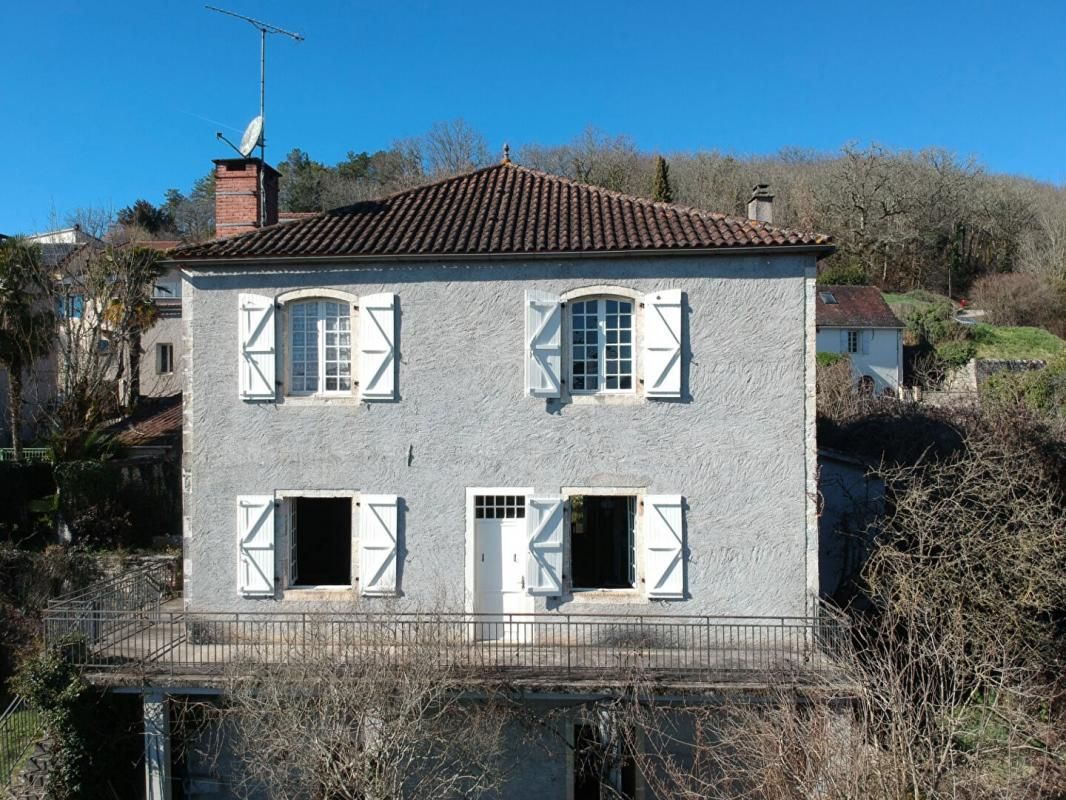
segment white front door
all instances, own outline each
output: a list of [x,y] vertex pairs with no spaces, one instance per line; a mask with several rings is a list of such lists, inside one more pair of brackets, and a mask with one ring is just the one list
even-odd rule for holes
[[475,501],[474,548],[475,613],[482,616],[477,617],[477,635],[479,639],[505,639],[509,641],[527,641],[531,639],[529,619],[514,616],[528,614],[532,611],[530,596],[525,591],[526,544],[525,495],[477,495]]

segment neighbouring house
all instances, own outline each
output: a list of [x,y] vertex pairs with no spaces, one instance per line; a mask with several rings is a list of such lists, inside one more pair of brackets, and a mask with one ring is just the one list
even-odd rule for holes
[[[32,439],[36,432],[36,424],[43,411],[56,397],[60,371],[59,357],[55,352],[31,365],[23,377],[22,408],[22,434],[24,439]],[[23,237],[26,242],[36,244],[40,249],[42,264],[60,271],[104,246],[103,242],[75,225],[67,228],[36,233]],[[76,292],[60,293],[57,300],[56,314],[61,322],[80,318],[85,308],[85,297]],[[11,424],[8,412],[9,377],[6,368],[0,366],[0,444],[7,446],[11,440]]]
[[[518,166],[503,163],[382,198],[277,225],[276,172],[255,158],[216,161],[217,229],[238,235],[170,251],[167,266],[182,273],[184,586],[180,607],[158,614],[130,641],[97,644],[127,672],[112,679],[144,690],[148,792],[166,796],[171,779],[166,694],[196,691],[246,637],[276,621],[361,620],[416,611],[463,622],[470,649],[490,669],[529,663],[526,677],[546,671],[553,692],[563,691],[575,665],[601,675],[623,641],[653,641],[679,675],[745,670],[767,682],[781,665],[763,643],[798,647],[788,657],[808,660],[820,594],[815,421],[815,265],[834,248],[827,237],[772,226],[769,192],[757,189],[746,219],[631,197]],[[511,796],[566,797],[578,790],[573,758],[549,763],[533,749]],[[596,721],[577,712],[563,737],[575,745],[597,735]],[[221,766],[201,766],[198,779],[218,790]],[[640,792],[615,773],[611,787],[623,797]],[[159,658],[132,655],[151,638]],[[265,169],[266,218],[255,192]],[[151,637],[183,636],[173,648]],[[242,619],[259,627],[237,634]]]
[[[168,397],[181,392],[181,365],[183,356],[182,315],[182,281],[180,273],[175,266],[166,267],[153,286],[152,299],[157,315],[154,323],[141,337],[142,356],[140,364],[140,393],[146,397]],[[172,249],[180,245],[180,241],[149,240],[136,243],[140,247],[146,247],[160,252],[165,256]]]
[[849,357],[859,387],[870,393],[899,395],[903,385],[903,324],[894,314],[876,286],[818,285],[817,290],[817,352],[822,353],[839,353]]

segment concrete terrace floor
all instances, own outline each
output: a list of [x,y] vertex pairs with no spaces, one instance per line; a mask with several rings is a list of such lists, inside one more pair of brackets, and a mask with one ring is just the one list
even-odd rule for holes
[[540,690],[574,691],[581,688],[630,685],[636,682],[661,688],[766,688],[783,685],[844,688],[844,681],[825,648],[813,644],[810,630],[768,626],[720,626],[650,622],[637,637],[631,625],[620,634],[603,621],[590,625],[532,621],[435,623],[423,621],[373,622],[325,618],[299,624],[291,615],[279,620],[268,615],[207,614],[184,612],[180,598],[164,603],[159,609],[79,623],[84,641],[75,646],[75,658],[83,665],[87,679],[95,685],[113,687],[222,687],[226,681],[254,671],[256,664],[298,664],[310,659],[382,669],[429,668],[441,670],[442,677],[464,684],[503,684]]

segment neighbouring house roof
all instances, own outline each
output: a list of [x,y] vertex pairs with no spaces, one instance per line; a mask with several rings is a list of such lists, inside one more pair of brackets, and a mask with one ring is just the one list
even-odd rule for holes
[[127,447],[163,446],[179,443],[182,430],[182,396],[181,393],[165,397],[143,399],[142,404],[132,415],[109,426],[107,432],[121,445]]
[[182,244],[182,240],[145,240],[132,243],[134,246],[155,251],[166,252]]
[[833,285],[817,285],[816,321],[817,327],[863,328],[903,328],[904,324],[895,315],[885,301],[879,289],[871,286]]
[[687,251],[795,248],[826,254],[833,250],[829,236],[791,230],[741,218],[629,196],[504,162],[496,165],[391,195],[379,200],[363,202],[221,240],[178,248],[170,256],[176,261],[322,257],[392,257],[401,258],[609,254],[632,252],[682,253]]

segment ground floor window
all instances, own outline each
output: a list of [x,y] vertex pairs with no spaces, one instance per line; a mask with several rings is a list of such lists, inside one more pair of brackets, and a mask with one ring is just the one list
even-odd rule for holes
[[634,524],[636,516],[637,498],[631,495],[576,495],[570,497],[570,544],[572,584],[575,590],[596,589],[634,588],[635,584]]
[[346,497],[296,497],[287,499],[288,507],[287,524],[289,539],[289,586],[346,586],[352,584],[351,557],[352,529],[352,500]]
[[636,771],[633,759],[625,756],[625,744],[607,735],[600,726],[592,724],[576,724],[573,730],[574,754],[574,765],[572,777],[574,800],[600,800],[604,797],[631,798],[636,797]]

